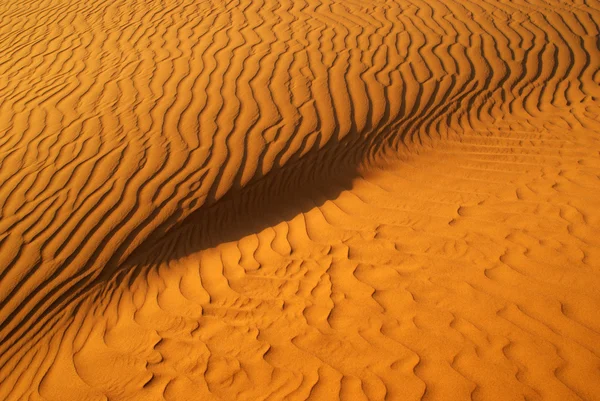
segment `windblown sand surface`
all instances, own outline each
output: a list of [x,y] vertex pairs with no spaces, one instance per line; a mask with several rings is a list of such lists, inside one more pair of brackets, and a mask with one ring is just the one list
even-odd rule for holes
[[600,400],[600,0],[0,0],[0,400],[75,400]]

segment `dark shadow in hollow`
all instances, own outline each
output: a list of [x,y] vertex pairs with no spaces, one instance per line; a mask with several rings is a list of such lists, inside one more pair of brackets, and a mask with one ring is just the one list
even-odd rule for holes
[[295,162],[272,171],[259,180],[238,191],[229,193],[214,204],[202,207],[176,226],[146,242],[136,249],[117,271],[109,274],[106,281],[120,282],[127,276],[131,283],[137,276],[153,266],[172,260],[177,260],[222,243],[234,241],[289,220],[297,216],[338,197],[341,192],[351,189],[353,181],[360,177],[360,169],[371,159],[374,148],[367,139],[362,143],[355,138],[339,141],[336,146],[330,146],[305,156]]

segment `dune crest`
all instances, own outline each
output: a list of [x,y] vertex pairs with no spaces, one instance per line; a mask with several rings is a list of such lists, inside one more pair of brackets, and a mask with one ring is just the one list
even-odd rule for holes
[[411,400],[415,399],[600,400],[600,2],[593,0],[272,1],[0,0],[0,399],[13,400],[257,400]]

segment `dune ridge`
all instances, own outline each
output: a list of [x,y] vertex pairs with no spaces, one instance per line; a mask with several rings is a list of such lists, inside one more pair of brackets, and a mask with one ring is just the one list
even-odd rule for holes
[[600,353],[598,206],[600,85],[599,1],[201,1],[0,1],[0,397],[4,399],[291,399],[600,399],[598,364]]

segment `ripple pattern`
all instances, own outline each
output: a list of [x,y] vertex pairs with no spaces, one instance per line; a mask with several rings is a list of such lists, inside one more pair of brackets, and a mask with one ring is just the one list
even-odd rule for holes
[[0,1],[0,398],[8,400],[97,399],[333,400],[492,399],[516,399],[600,400],[600,294],[600,212],[600,50],[600,2],[593,0],[293,0],[150,0],[78,1],[55,0]]

